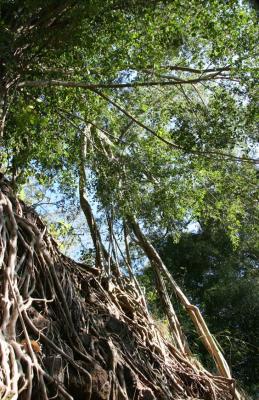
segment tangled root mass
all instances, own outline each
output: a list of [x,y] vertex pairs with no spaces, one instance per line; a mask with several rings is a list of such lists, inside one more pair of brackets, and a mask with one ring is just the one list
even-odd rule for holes
[[2,181],[0,185],[0,382],[0,396],[2,400],[13,399],[37,399],[118,400],[141,400],[210,399],[227,400],[233,398],[233,382],[229,379],[213,375],[177,351],[173,344],[163,338],[150,316],[142,297],[132,281],[126,277],[116,279],[105,276],[101,270],[77,263],[60,253],[55,242],[49,235],[44,224],[36,213],[12,195],[9,185]]

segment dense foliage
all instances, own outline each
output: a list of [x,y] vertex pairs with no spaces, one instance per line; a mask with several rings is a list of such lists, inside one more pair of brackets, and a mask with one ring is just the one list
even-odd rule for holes
[[[130,3],[110,2],[64,2],[62,7],[53,1],[42,8],[37,2],[12,3],[4,2],[2,8],[2,62],[4,73],[2,80],[7,96],[5,106],[8,110],[2,142],[2,168],[23,183],[30,174],[48,182],[56,175],[70,187],[76,180],[79,150],[79,132],[88,123],[92,124],[86,163],[90,171],[89,185],[103,206],[114,204],[117,214],[134,213],[151,224],[169,228],[175,220],[180,221],[188,215],[197,218],[206,212],[216,219],[224,219],[233,239],[253,200],[255,176],[253,148],[256,138],[255,112],[256,47],[257,25],[252,10],[235,2],[193,2],[186,4],[179,2]],[[224,44],[229,37],[229,46]]]

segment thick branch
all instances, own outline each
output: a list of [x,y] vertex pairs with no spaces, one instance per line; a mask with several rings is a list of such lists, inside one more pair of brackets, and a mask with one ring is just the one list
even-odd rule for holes
[[229,66],[222,67],[216,68],[200,69],[188,67],[177,65],[162,65],[161,68],[173,71],[181,71],[186,72],[199,74],[203,74],[217,72],[225,72],[230,71],[231,67]]
[[[190,79],[183,79],[177,78],[177,80],[170,79],[169,81],[149,81],[143,82],[121,83],[98,83],[96,84],[87,82],[83,82],[65,81],[52,79],[48,80],[33,80],[23,81],[16,86],[21,88],[24,87],[64,87],[73,88],[96,89],[104,88],[117,89],[140,87],[165,86],[170,86],[182,84],[193,84],[198,83],[202,81],[207,81],[213,79],[217,79],[218,71],[217,72],[204,76],[198,78]],[[220,80],[225,77],[220,76]]]

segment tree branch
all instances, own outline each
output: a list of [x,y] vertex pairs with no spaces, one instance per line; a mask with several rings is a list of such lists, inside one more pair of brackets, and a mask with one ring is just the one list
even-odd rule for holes
[[259,160],[251,158],[245,157],[237,157],[233,155],[212,150],[206,152],[195,150],[187,150],[182,146],[175,144],[159,135],[159,134],[149,127],[145,125],[145,124],[138,120],[119,105],[107,96],[101,92],[95,89],[89,89],[98,95],[115,107],[134,122],[139,126],[149,132],[154,136],[167,145],[171,147],[185,152],[188,154],[200,155],[206,157],[211,156],[219,156],[228,159],[240,162],[247,162],[257,164],[259,163]]
[[24,87],[63,87],[72,88],[95,89],[103,88],[112,89],[117,89],[130,88],[141,87],[164,86],[170,86],[184,84],[193,84],[198,83],[202,81],[207,81],[213,79],[222,79],[222,76],[218,77],[219,72],[217,72],[201,77],[193,79],[170,78],[170,80],[166,81],[149,81],[143,82],[121,83],[97,83],[97,84],[86,82],[80,82],[57,80],[53,79],[47,80],[33,80],[23,81],[18,83],[17,87],[23,88]]
[[[225,72],[230,71],[231,67],[230,65],[222,67],[216,68],[200,69],[188,67],[177,65],[163,65],[159,68],[164,69],[166,69],[172,71],[180,71],[192,73],[201,74],[209,73],[214,72]],[[152,68],[148,69],[146,70],[148,71],[152,70],[150,69]]]

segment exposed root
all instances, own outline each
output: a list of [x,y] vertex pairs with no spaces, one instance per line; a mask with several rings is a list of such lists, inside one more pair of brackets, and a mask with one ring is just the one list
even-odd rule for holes
[[198,399],[229,400],[233,398],[233,381],[224,377],[214,376],[191,361],[189,357],[178,350],[163,338],[148,314],[139,291],[133,281],[125,277],[112,278],[105,275],[104,271],[77,263],[60,253],[55,242],[48,234],[44,225],[38,216],[28,207],[13,197],[9,187],[2,182],[0,186],[0,368],[0,400],[61,398],[68,399],[109,400]]

